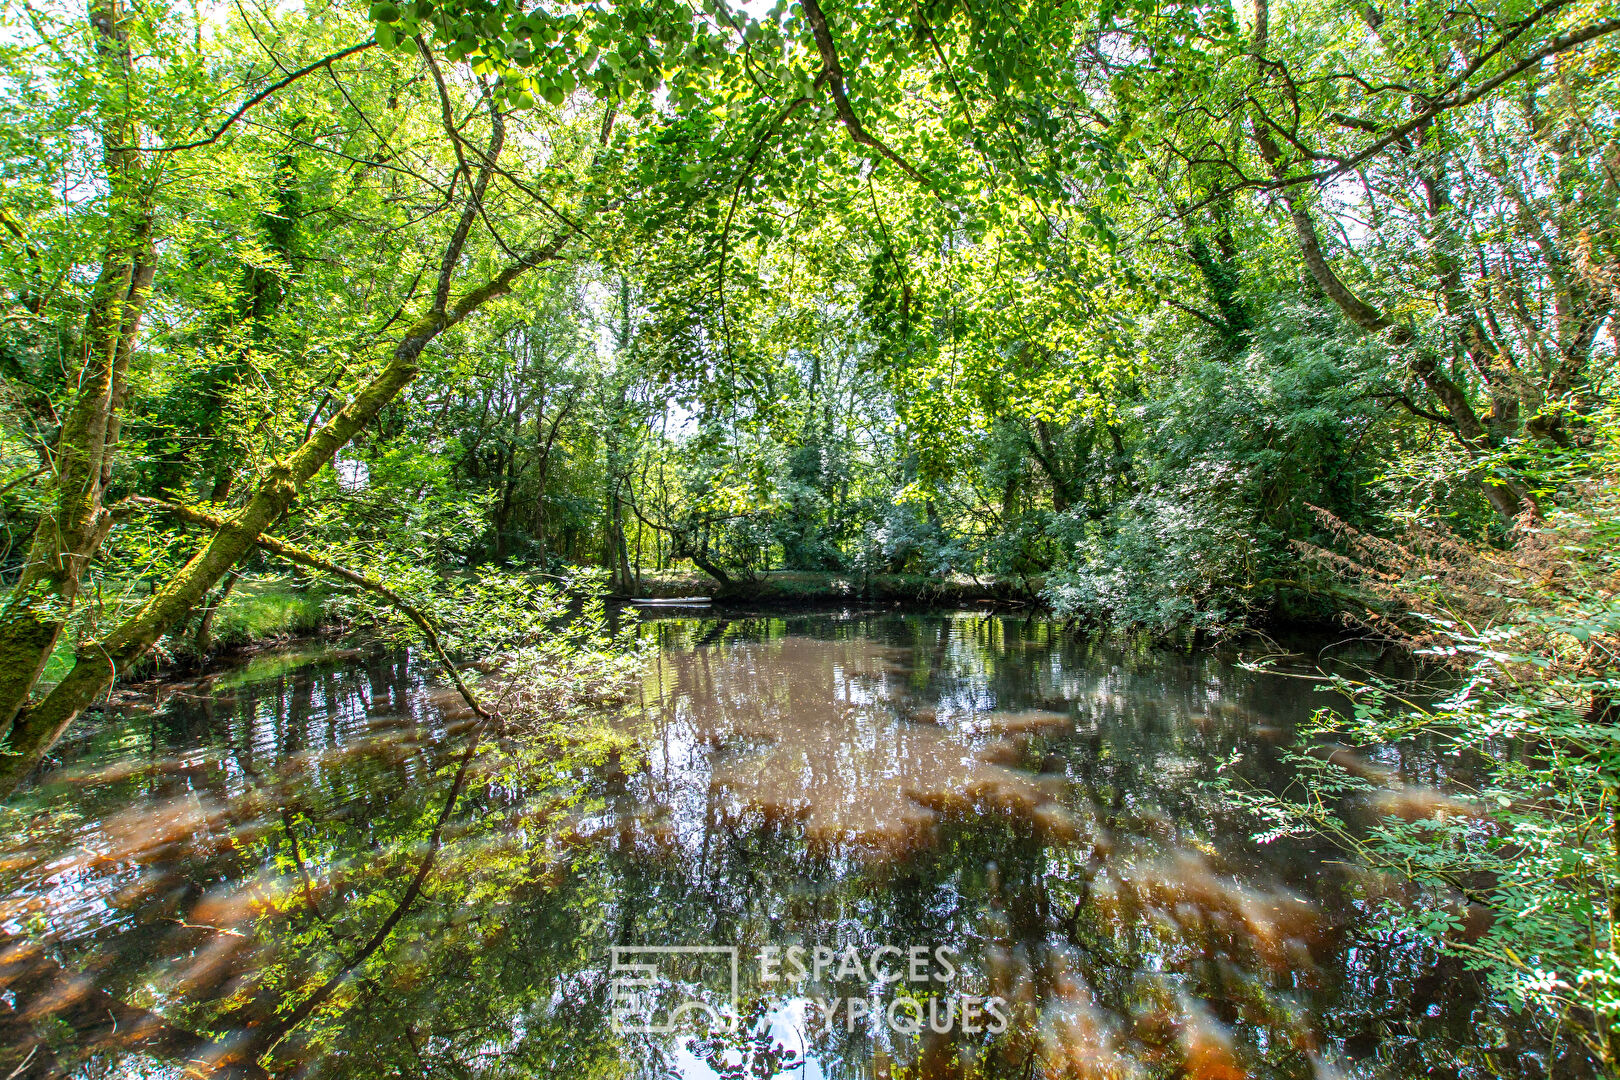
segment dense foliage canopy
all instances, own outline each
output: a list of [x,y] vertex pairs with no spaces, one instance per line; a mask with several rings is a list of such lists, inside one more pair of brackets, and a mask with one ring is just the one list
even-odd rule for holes
[[[1389,585],[1420,563],[1372,572],[1325,550],[1425,530],[1464,551],[1508,553],[1566,523],[1588,539],[1613,476],[1620,248],[1620,13],[1612,1],[1262,0],[825,0],[751,4],[473,0],[218,6],[7,1],[0,44],[0,555],[8,595],[0,615],[0,793],[14,789],[117,679],[217,648],[216,613],[327,581],[325,617],[378,620],[373,601],[432,634],[440,655],[480,649],[480,623],[454,615],[468,588],[519,606],[513,585],[598,568],[612,592],[926,589],[947,581],[1026,595],[1074,621],[1174,635],[1329,616],[1465,618]],[[1564,710],[1589,717],[1581,753],[1613,755],[1613,566],[1584,538],[1571,594],[1508,608],[1568,614],[1588,652],[1555,647]],[[1503,987],[1575,1017],[1611,1066],[1612,992],[1544,992],[1503,975]],[[1583,821],[1613,830],[1613,783],[1582,771]],[[1583,942],[1542,943],[1552,965],[1613,948],[1601,926]],[[1614,879],[1612,862],[1581,886],[1590,911]],[[1576,782],[1529,769],[1523,790]]]

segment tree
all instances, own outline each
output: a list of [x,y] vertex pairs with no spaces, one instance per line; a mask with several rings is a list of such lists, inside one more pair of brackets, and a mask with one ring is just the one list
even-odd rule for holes
[[[178,28],[137,12],[96,7],[85,41],[96,57],[87,74],[56,68],[66,88],[110,80],[122,94],[95,92],[105,105],[91,123],[105,147],[102,170],[109,199],[94,212],[109,223],[110,242],[82,312],[69,297],[42,299],[33,312],[41,321],[61,320],[77,348],[79,371],[65,386],[63,404],[41,403],[63,421],[39,449],[51,471],[50,496],[34,530],[35,539],[0,620],[1,723],[9,742],[0,787],[9,792],[104,688],[142,659],[162,634],[182,620],[288,511],[302,489],[419,374],[425,348],[510,290],[526,271],[563,259],[581,224],[500,166],[509,124],[486,83],[448,81],[431,51],[421,46],[418,62],[430,77],[416,99],[439,115],[451,160],[440,153],[438,178],[390,163],[389,144],[374,119],[352,101],[330,68],[367,46],[341,48],[294,74],[330,74],[347,120],[375,139],[367,169],[385,207],[403,195],[429,210],[421,221],[400,218],[419,237],[432,237],[436,248],[400,296],[398,309],[371,341],[403,323],[373,367],[371,342],[349,349],[303,432],[289,431],[245,487],[220,528],[141,604],[105,633],[80,643],[69,671],[41,698],[29,700],[73,610],[84,572],[115,523],[143,506],[106,498],[116,477],[112,457],[126,414],[139,320],[157,273],[158,215],[183,210],[154,204],[157,176],[197,174],[174,159],[195,147],[142,142],[173,130],[197,95],[179,97],[178,113],[134,114],[121,101],[158,101],[167,78],[195,78],[201,68],[200,46],[175,35]],[[160,42],[170,63],[154,79],[129,63],[125,44],[131,32]],[[517,197],[536,214],[518,217],[511,243],[489,223],[494,206]],[[305,118],[288,115],[286,141],[327,149],[296,134]],[[54,258],[71,267],[73,253],[52,253]],[[422,185],[408,195],[401,176]]]
[[1154,56],[1121,74],[1117,122],[1134,124],[1179,191],[1173,220],[1182,221],[1250,192],[1276,201],[1308,277],[1350,324],[1383,338],[1403,375],[1387,399],[1446,430],[1461,448],[1470,475],[1507,525],[1535,506],[1524,479],[1515,475],[1514,441],[1526,439],[1569,445],[1598,400],[1591,364],[1613,300],[1577,269],[1583,259],[1607,263],[1615,187],[1603,159],[1607,135],[1595,127],[1586,99],[1598,88],[1609,45],[1588,46],[1620,30],[1620,20],[1555,4],[1529,10],[1510,5],[1461,13],[1440,5],[1312,5],[1274,23],[1267,0],[1257,0],[1246,29],[1228,12],[1177,12],[1167,33],[1120,31]]

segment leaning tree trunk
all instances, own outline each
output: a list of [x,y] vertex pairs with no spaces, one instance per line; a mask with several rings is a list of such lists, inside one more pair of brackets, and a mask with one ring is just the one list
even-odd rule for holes
[[[127,392],[127,370],[155,271],[150,207],[141,191],[141,164],[134,147],[136,131],[123,94],[107,94],[100,115],[109,197],[109,237],[79,340],[78,394],[69,407],[49,452],[54,474],[46,495],[47,507],[35,524],[28,555],[0,615],[0,740],[9,733],[60,640],[79,593],[84,568],[94,559],[113,522],[103,498],[112,476],[112,450],[119,437],[121,407]],[[133,66],[119,0],[94,0],[88,14],[106,74],[114,84],[133,78]]]
[[674,541],[671,553],[672,561],[688,557],[698,569],[718,582],[723,593],[732,591],[735,583],[728,573],[720,566],[708,557],[706,544],[695,542],[684,532],[676,531],[673,535]]
[[168,582],[105,639],[81,646],[71,670],[39,703],[19,714],[12,729],[11,754],[0,759],[0,797],[8,796],[83,711],[122,673],[146,654],[163,633],[186,616],[224,574],[255,546],[261,534],[287,510],[299,490],[357,433],[418,374],[420,351],[443,330],[489,299],[507,291],[517,272],[508,272],[465,297],[453,312],[430,311],[395,348],[391,362],[351,401],[288,458],[274,463],[248,502],[216,531],[205,546]]
[[[198,553],[126,620],[103,639],[83,643],[69,672],[42,700],[18,710],[11,729],[10,753],[0,758],[0,799],[8,796],[90,704],[200,602],[220,579],[259,542],[262,533],[287,511],[300,489],[417,376],[422,349],[447,329],[458,324],[489,301],[508,292],[516,279],[528,269],[557,258],[579,227],[570,226],[452,304],[448,301],[452,282],[501,148],[504,131],[497,112],[494,133],[478,177],[470,184],[460,218],[444,250],[431,310],[406,332],[379,373],[289,457],[273,463],[241,509],[224,521]],[[101,537],[111,525],[112,514],[103,508],[94,520]],[[38,675],[23,690],[24,701]]]

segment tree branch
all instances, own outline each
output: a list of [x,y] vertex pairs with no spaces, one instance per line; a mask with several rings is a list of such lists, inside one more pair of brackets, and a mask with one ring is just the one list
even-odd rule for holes
[[462,214],[444,253],[433,303],[433,311],[443,312],[447,303],[451,281],[473,222],[483,210],[483,198],[505,139],[504,120],[498,108],[491,107],[492,127],[489,151],[482,155],[483,161],[476,178],[472,175],[462,151],[462,138],[456,126],[445,80],[431,50],[422,38],[417,37],[417,45],[431,73],[440,97],[443,125],[449,137],[461,172],[468,180],[469,188]]
[[210,135],[202,139],[181,144],[152,147],[120,147],[114,149],[123,150],[138,149],[153,153],[171,153],[208,145],[218,140],[233,125],[252,108],[276,92],[307,75],[327,67],[337,61],[375,46],[375,38],[339,51],[289,74],[248,99]]
[[879,139],[868,132],[852,108],[846,93],[845,78],[827,22],[817,0],[800,0],[823,63],[823,67],[839,118],[856,143],[873,148],[893,162],[909,177],[918,183],[927,186],[928,182],[925,177]]
[[1194,307],[1178,301],[1170,297],[1164,297],[1165,302],[1171,306],[1194,316],[1222,333],[1228,332],[1229,327],[1218,318]]
[[1593,40],[1620,30],[1620,18],[1610,18],[1559,36],[1520,61],[1465,92],[1461,92],[1460,81],[1477,69],[1477,65],[1453,82],[1452,88],[1429,103],[1410,118],[1355,154],[1328,168],[1292,177],[1281,177],[1260,186],[1281,189],[1333,179],[1360,166],[1390,146],[1428,124],[1440,113],[1469,105],[1543,61]]
[[[381,596],[420,629],[428,643],[447,670],[458,691],[471,709],[480,717],[489,718],[492,714],[481,704],[462,678],[458,669],[445,650],[432,622],[423,612],[380,581],[344,567],[324,557],[266,534],[261,534],[254,542],[264,550],[298,564],[328,573]],[[225,520],[196,508],[144,496],[131,496],[128,502],[164,512],[183,521],[217,531],[225,526]]]

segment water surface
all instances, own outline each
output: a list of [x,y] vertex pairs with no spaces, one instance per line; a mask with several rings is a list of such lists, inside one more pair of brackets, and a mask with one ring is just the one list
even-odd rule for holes
[[[315,1076],[1270,1077],[1540,1075],[1539,1060],[1457,964],[1376,930],[1364,914],[1380,883],[1329,848],[1288,838],[1262,845],[1232,792],[1290,782],[1280,751],[1324,698],[1305,680],[1242,668],[1237,651],[1187,654],[1088,640],[1042,620],[983,615],[840,614],[648,621],[638,631],[659,645],[631,705],[545,737],[483,733],[420,657],[311,648],[267,655],[217,676],[124,696],[63,752],[2,853],[0,1075],[181,1075],[182,1061],[247,1076],[260,1066]],[[725,1020],[645,1033],[685,1000],[704,1002]],[[652,959],[660,975],[630,998],[612,968]],[[1282,661],[1287,671],[1356,658],[1315,644]],[[707,954],[638,953],[648,947],[706,946]],[[737,950],[736,996],[731,991],[725,947]],[[795,948],[805,977],[781,961]]]

